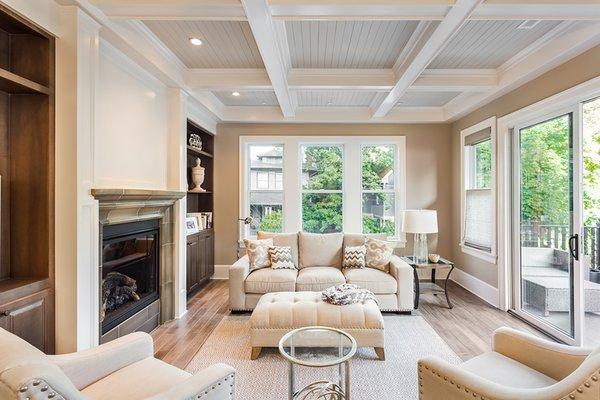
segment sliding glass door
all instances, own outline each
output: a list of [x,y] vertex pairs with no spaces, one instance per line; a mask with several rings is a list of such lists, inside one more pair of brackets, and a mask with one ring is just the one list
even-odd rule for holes
[[579,112],[576,108],[535,120],[514,129],[513,136],[514,175],[513,180],[513,232],[514,258],[513,263],[514,311],[528,321],[567,343],[577,344],[581,342],[582,326],[581,297],[580,238],[582,227],[582,210],[579,123]]

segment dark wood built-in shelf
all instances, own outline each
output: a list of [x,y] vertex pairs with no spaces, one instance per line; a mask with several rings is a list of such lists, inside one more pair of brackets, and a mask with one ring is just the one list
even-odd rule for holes
[[212,194],[212,191],[199,192],[189,191],[186,193],[193,194]]
[[12,94],[31,94],[36,93],[49,95],[51,90],[47,87],[20,76],[7,70],[0,68],[0,91],[6,92]]
[[199,156],[203,156],[213,158],[213,155],[205,151],[201,150],[199,150],[189,145],[187,147],[188,151]]

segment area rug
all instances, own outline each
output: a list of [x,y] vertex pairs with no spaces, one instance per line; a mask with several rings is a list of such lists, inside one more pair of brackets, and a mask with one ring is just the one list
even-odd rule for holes
[[[350,364],[351,398],[363,400],[385,399],[396,400],[418,399],[418,385],[417,362],[421,357],[433,355],[454,363],[459,363],[460,359],[437,334],[429,324],[420,316],[408,316],[394,315],[385,317],[386,361],[379,361],[371,348],[359,349]],[[259,359],[254,361],[250,360],[249,329],[249,316],[226,316],[213,332],[187,367],[188,372],[194,373],[215,363],[226,363],[236,368],[236,399],[282,400],[288,398],[288,362],[280,356],[277,349],[264,349]],[[297,388],[313,381],[325,379],[337,381],[336,368],[318,368],[296,367]]]

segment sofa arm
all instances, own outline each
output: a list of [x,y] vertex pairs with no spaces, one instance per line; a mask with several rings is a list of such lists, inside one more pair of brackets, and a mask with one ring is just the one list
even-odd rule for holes
[[235,371],[231,366],[224,364],[215,364],[203,370],[202,370],[179,384],[159,394],[152,397],[147,400],[186,400],[190,399],[213,400],[227,400],[234,399],[235,385]]
[[414,309],[414,287],[413,268],[399,257],[393,254],[390,260],[390,274],[396,279],[397,283],[398,310],[402,311],[410,311]]
[[249,274],[249,259],[247,255],[245,255],[235,262],[229,269],[229,293],[230,309],[235,310],[246,310],[246,300],[244,284],[246,278]]
[[153,344],[151,336],[143,332],[135,332],[94,348],[74,353],[52,356],[47,357],[54,364],[60,367],[67,376],[78,389],[82,389],[122,368],[126,366],[154,355]]
[[590,353],[590,350],[581,348],[564,345],[542,339],[531,334],[506,327],[498,328],[494,333],[492,347],[494,351],[499,353],[546,375],[556,380],[561,380],[576,370]]

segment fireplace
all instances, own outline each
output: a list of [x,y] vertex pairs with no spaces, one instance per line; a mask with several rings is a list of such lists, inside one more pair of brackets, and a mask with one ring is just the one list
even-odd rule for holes
[[158,316],[147,312],[150,309],[158,310],[159,291],[160,227],[158,219],[153,219],[110,225],[104,225],[102,239],[100,293],[100,308],[101,334],[105,335],[131,320],[138,321],[145,315],[152,315],[158,325]]

